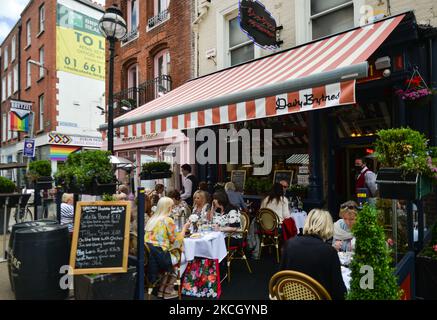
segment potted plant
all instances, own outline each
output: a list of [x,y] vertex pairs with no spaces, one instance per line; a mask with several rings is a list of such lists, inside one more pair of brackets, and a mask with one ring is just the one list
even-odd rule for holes
[[59,185],[65,190],[63,192],[88,194],[93,195],[114,194],[116,191],[116,180],[113,167],[109,159],[110,152],[97,150],[70,154],[65,164],[58,171],[55,176],[58,185]]
[[437,300],[437,231],[437,224],[435,224],[432,230],[431,240],[416,257],[416,296],[427,300]]
[[51,162],[48,160],[37,160],[39,161],[34,161],[29,164],[29,169],[26,175],[27,180],[28,188],[32,188],[41,190],[46,189],[51,189],[53,180],[51,176]]
[[[8,208],[12,205],[16,205],[18,198],[20,194],[19,193],[15,193],[16,189],[16,186],[14,182],[9,179],[5,177],[0,176],[0,210],[2,210],[1,214],[0,223],[0,234],[3,234],[4,230],[4,226],[3,207],[5,204],[7,199],[8,201]],[[8,222],[10,218],[10,210],[8,210],[7,213],[6,218]]]
[[432,191],[432,180],[436,175],[430,163],[428,144],[427,139],[420,132],[407,128],[382,130],[377,133],[378,137],[376,144],[376,159],[381,163],[382,167],[378,172],[377,177],[378,190],[381,198],[411,200],[420,199],[428,194]]
[[432,95],[436,93],[436,91],[428,86],[423,78],[419,72],[416,67],[411,77],[405,81],[406,89],[398,89],[395,93],[399,96],[408,104],[412,106],[422,106],[428,104]]
[[306,198],[307,191],[308,187],[306,186],[296,184],[292,184],[288,189],[291,195],[295,197],[299,197],[303,199]]
[[[355,249],[352,261],[350,265],[351,275],[350,290],[347,295],[347,300],[400,300],[402,291],[398,285],[393,266],[390,250],[386,242],[383,228],[378,224],[377,211],[375,207],[366,203],[357,216],[357,220],[352,229],[353,234],[356,238]],[[362,272],[363,267],[367,268],[371,267],[373,271],[373,281],[370,279],[363,281],[365,276]]]
[[141,170],[140,176],[142,180],[147,180],[160,179],[169,178],[172,176],[172,172],[170,170],[171,166],[169,163],[156,161],[157,162],[152,162],[144,163],[142,167],[142,172]]

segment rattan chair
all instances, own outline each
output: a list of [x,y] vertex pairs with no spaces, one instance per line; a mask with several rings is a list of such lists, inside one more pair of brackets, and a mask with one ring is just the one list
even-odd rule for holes
[[303,273],[290,270],[284,270],[273,275],[269,283],[269,291],[270,299],[277,300],[332,300],[330,295],[324,287],[317,281],[311,277]]
[[267,208],[263,208],[258,211],[257,218],[256,218],[259,225],[259,230],[258,232],[261,237],[260,245],[259,258],[261,257],[263,247],[269,247],[274,246],[276,249],[276,256],[278,264],[279,262],[279,230],[278,232],[279,224],[279,219],[275,212]]
[[[246,213],[242,212],[240,216],[241,222],[241,226],[240,230],[230,233],[227,238],[227,247],[228,251],[227,256],[228,280],[230,283],[231,275],[231,262],[234,260],[244,260],[248,269],[251,274],[252,272],[249,263],[244,251],[247,246],[247,236],[250,223],[249,217]],[[237,233],[242,235],[242,240],[241,245],[235,246],[231,246],[231,241],[232,235]]]

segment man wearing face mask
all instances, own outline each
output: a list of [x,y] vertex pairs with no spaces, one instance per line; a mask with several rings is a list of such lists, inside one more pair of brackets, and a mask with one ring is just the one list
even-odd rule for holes
[[368,191],[369,197],[373,198],[376,197],[377,189],[376,181],[376,177],[375,173],[370,170],[366,165],[365,160],[361,158],[357,158],[355,161],[355,169],[357,174],[356,183],[356,193],[358,193],[360,189],[366,188]]

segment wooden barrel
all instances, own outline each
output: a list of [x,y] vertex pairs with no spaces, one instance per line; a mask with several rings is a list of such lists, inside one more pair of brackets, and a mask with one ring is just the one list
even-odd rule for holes
[[17,300],[30,299],[34,300],[39,299],[54,299],[59,300],[68,298],[69,288],[62,289],[60,280],[65,274],[60,273],[61,267],[69,264],[69,234],[67,226],[55,225],[49,225],[47,226],[20,229],[16,231],[13,242],[12,270],[12,277],[15,290],[15,296]]
[[11,273],[12,267],[11,261],[12,261],[11,257],[14,255],[12,245],[13,247],[13,241],[15,232],[20,229],[36,227],[51,225],[55,225],[59,223],[58,222],[54,220],[40,220],[36,221],[31,221],[20,223],[18,223],[12,226],[12,228],[9,240],[7,252],[8,262],[8,271],[10,283],[12,291],[14,291],[15,290],[13,284]]

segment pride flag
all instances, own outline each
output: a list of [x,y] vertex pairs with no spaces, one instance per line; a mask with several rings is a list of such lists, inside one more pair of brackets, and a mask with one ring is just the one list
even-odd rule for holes
[[17,131],[28,132],[29,130],[29,114],[26,115],[22,118],[14,112],[9,112],[10,118],[10,122],[9,120],[10,126],[10,131]]
[[74,146],[65,146],[51,145],[50,150],[50,159],[54,161],[66,161],[67,158],[69,154],[77,151],[81,148],[80,147]]

